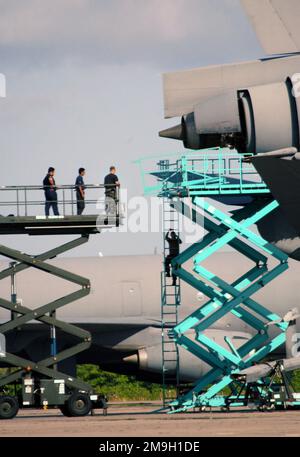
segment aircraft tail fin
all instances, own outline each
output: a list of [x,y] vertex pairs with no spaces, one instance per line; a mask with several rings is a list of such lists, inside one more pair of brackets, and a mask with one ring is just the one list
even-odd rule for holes
[[241,0],[242,5],[250,19],[259,40],[266,54],[271,55],[293,53],[300,51],[300,31],[299,27],[300,7],[300,2],[296,0]]
[[[197,104],[222,94],[226,90],[239,88],[243,89],[247,87],[281,81],[285,80],[287,76],[285,68],[274,59],[265,59],[264,62],[258,61],[227,65],[220,65],[198,68],[192,70],[167,73],[163,75],[163,83],[165,114],[165,118],[171,118],[186,115],[193,112]],[[300,0],[241,0],[242,5],[252,24],[264,50],[267,55],[288,55],[300,52],[300,29],[299,25],[300,9]],[[296,66],[291,65],[290,72],[298,72],[299,62]]]

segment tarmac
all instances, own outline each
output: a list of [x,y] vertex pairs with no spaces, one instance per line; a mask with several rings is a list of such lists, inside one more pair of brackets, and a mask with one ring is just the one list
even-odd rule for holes
[[113,404],[109,408],[107,417],[103,415],[101,410],[97,411],[95,415],[81,418],[68,418],[63,416],[59,410],[21,410],[16,418],[12,420],[0,420],[0,437],[7,437],[132,437],[246,437],[300,437],[300,410],[285,411],[259,412],[255,410],[234,410],[228,413],[216,411],[210,412],[193,412],[169,415],[164,412],[156,412],[159,406],[154,404]]

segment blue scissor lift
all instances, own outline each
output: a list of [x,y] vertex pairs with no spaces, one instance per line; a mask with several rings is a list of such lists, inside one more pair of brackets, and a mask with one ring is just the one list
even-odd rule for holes
[[[260,178],[251,164],[251,154],[241,155],[232,150],[222,149],[210,149],[197,153],[191,153],[175,159],[171,159],[157,162],[157,169],[144,171],[145,163],[143,158],[139,162],[146,194],[154,193],[164,199],[168,199],[170,205],[181,214],[196,223],[202,221],[206,232],[205,236],[191,245],[172,261],[172,273],[207,297],[208,301],[171,329],[169,334],[177,344],[209,365],[211,369],[194,385],[192,389],[169,404],[170,412],[180,412],[195,408],[216,407],[226,408],[245,405],[247,385],[241,382],[236,375],[245,369],[262,360],[285,343],[288,324],[282,318],[253,299],[252,296],[288,269],[288,256],[256,233],[250,228],[279,207],[266,185]],[[253,266],[233,282],[229,283],[203,266],[203,262],[227,245],[253,262]],[[224,345],[219,344],[207,335],[207,331],[229,313],[241,320],[253,329],[252,337],[239,347],[235,347],[234,343],[229,337],[225,337]],[[228,213],[217,208],[212,202],[215,199],[232,205],[237,198],[242,208]],[[257,382],[256,389],[262,397],[270,393],[264,380]],[[147,185],[146,179],[148,175],[157,177],[157,185]],[[193,274],[184,266],[191,258],[194,263]],[[268,262],[271,256],[276,261],[275,266],[270,267]],[[278,330],[270,335],[270,329],[275,327]]]

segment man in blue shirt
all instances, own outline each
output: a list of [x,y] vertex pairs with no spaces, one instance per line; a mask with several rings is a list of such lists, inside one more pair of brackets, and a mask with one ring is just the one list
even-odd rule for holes
[[79,174],[77,178],[76,179],[75,186],[76,190],[77,208],[77,215],[82,215],[83,212],[85,207],[85,186],[83,178],[85,174],[85,169],[83,168],[79,168]]
[[43,186],[45,194],[45,215],[48,217],[50,213],[50,209],[51,207],[55,216],[59,216],[58,204],[57,189],[54,177],[55,173],[55,169],[53,167],[49,167],[48,172],[46,176],[43,181]]

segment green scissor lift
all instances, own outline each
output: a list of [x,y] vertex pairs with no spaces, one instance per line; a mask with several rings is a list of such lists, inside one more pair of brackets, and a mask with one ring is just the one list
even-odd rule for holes
[[[253,295],[288,269],[288,256],[250,229],[279,206],[264,182],[260,178],[251,164],[251,154],[241,155],[229,149],[211,149],[200,152],[187,154],[181,157],[171,156],[166,160],[159,160],[155,169],[145,169],[145,163],[149,158],[138,161],[142,174],[145,194],[155,194],[164,199],[168,199],[170,205],[185,217],[196,223],[204,220],[205,236],[191,245],[172,262],[172,273],[207,297],[208,301],[171,329],[169,333],[177,344],[212,367],[189,391],[169,404],[170,412],[180,412],[195,408],[243,406],[255,397],[254,390],[259,393],[258,404],[266,403],[266,398],[272,398],[278,406],[282,406],[283,398],[275,394],[274,385],[267,380],[261,380],[253,386],[241,381],[237,375],[241,371],[262,360],[285,343],[288,324],[276,314],[253,299]],[[203,262],[227,245],[254,263],[252,267],[233,282],[229,283],[204,267]],[[253,328],[253,337],[237,349],[230,338],[226,336],[224,346],[217,343],[204,332],[229,313]],[[245,198],[243,208],[228,214],[217,208],[208,198],[225,198]],[[194,263],[193,274],[186,269],[184,264],[192,258]],[[147,184],[148,176],[157,178],[157,185]],[[269,334],[270,324],[278,329],[274,337]],[[271,256],[276,262],[275,266],[269,267],[268,260]],[[298,405],[298,401],[292,401],[289,395],[289,404]],[[162,292],[162,304],[164,307],[164,296]]]
[[[90,280],[86,278],[53,265],[49,260],[88,242],[90,235],[99,233],[103,229],[120,226],[119,203],[114,216],[92,214],[79,216],[67,215],[49,217],[28,215],[28,210],[34,208],[34,205],[44,205],[44,201],[27,201],[20,203],[19,194],[35,189],[34,187],[8,188],[17,192],[17,215],[0,216],[0,235],[8,235],[57,235],[80,236],[39,255],[31,255],[0,244],[0,254],[12,262],[0,272],[0,281],[11,277],[11,301],[0,297],[0,307],[8,312],[10,318],[0,324],[1,343],[12,336],[16,336],[35,320],[48,331],[49,339],[48,356],[40,360],[33,360],[28,356],[14,353],[14,344],[9,344],[9,348],[0,348],[0,364],[11,367],[7,374],[0,376],[0,419],[11,419],[17,415],[19,408],[48,408],[59,407],[65,416],[84,416],[98,408],[103,409],[103,414],[107,413],[107,403],[105,397],[94,393],[90,385],[75,377],[60,371],[60,363],[88,349],[92,343],[92,336],[89,331],[78,326],[57,318],[56,312],[65,306],[87,296],[91,290]],[[33,309],[23,305],[18,299],[16,287],[16,275],[27,269],[35,269],[59,278],[77,286],[77,290],[62,297]],[[63,335],[67,337],[68,347],[62,347],[60,342]],[[10,200],[1,205],[13,205],[14,201]],[[64,186],[73,193],[73,186]],[[105,186],[97,185],[96,190]],[[20,215],[20,207],[25,214]]]
[[[11,277],[14,286],[16,274],[29,268],[34,268],[72,283],[78,286],[78,290],[58,299],[34,309],[28,308],[18,301],[16,289],[12,289],[11,301],[0,297],[0,307],[11,312],[11,317],[8,321],[0,325],[0,334],[9,337],[13,332],[17,335],[26,325],[34,320],[46,325],[51,336],[49,347],[49,356],[42,360],[36,361],[6,351],[5,355],[1,360],[12,368],[9,372],[0,378],[0,419],[11,419],[17,415],[19,408],[41,407],[46,408],[59,407],[66,416],[82,416],[90,412],[92,408],[106,407],[105,399],[93,394],[91,387],[82,381],[58,370],[58,364],[76,355],[90,347],[92,340],[90,332],[56,318],[56,311],[69,304],[86,296],[90,293],[90,281],[86,278],[67,271],[48,263],[47,260],[55,257],[88,241],[88,235],[82,235],[81,237],[37,256],[32,256],[10,248],[0,245],[0,254],[12,260],[10,266],[0,272],[0,280]],[[58,351],[56,332],[58,331],[74,339],[74,343],[68,347]]]

